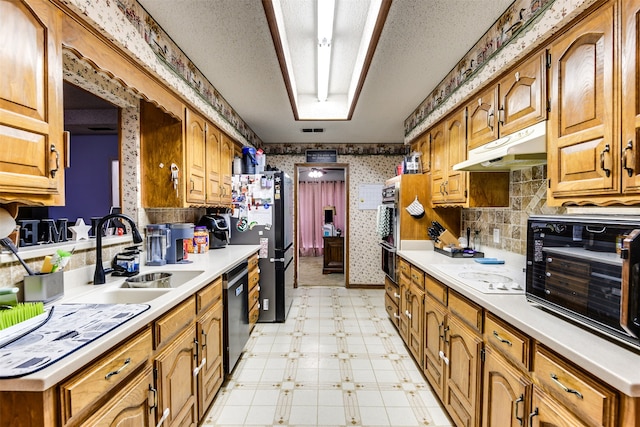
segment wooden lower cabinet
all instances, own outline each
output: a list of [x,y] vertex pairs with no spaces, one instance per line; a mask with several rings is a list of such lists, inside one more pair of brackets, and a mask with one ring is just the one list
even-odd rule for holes
[[446,318],[446,307],[438,302],[428,293],[425,299],[425,330],[424,353],[423,373],[432,386],[439,398],[444,402],[444,395],[445,383],[444,379],[445,367],[445,363],[443,359],[444,351],[444,337]]
[[217,392],[220,388],[224,380],[223,355],[223,308],[221,300],[211,308],[197,321],[198,353],[198,418],[201,419],[205,416]]
[[532,410],[528,417],[528,427],[586,427],[590,425],[584,424],[580,418],[575,416],[556,401],[535,385],[533,387]]
[[128,385],[115,395],[92,416],[83,423],[83,425],[98,427],[131,427],[138,426],[143,427],[155,425],[157,391],[154,387],[153,371],[151,366],[147,366],[144,370],[133,379]]
[[344,273],[344,238],[336,236],[323,236],[323,267],[322,274],[337,273]]
[[532,382],[525,374],[516,369],[501,355],[488,345],[485,349],[485,360],[483,369],[482,427],[516,427],[525,425],[530,409],[530,399]]
[[169,427],[178,426],[196,426],[198,422],[198,415],[196,395],[197,391],[197,377],[193,374],[196,367],[196,328],[194,323],[187,328],[155,358],[154,365],[157,375],[156,381],[158,393],[157,423],[164,421],[161,425]]
[[413,283],[410,288],[406,315],[408,321],[407,344],[413,356],[420,366],[422,366],[424,347],[424,297],[424,291],[419,288]]

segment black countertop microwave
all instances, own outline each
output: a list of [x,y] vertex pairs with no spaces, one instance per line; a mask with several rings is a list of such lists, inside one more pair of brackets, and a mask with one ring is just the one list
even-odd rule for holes
[[640,217],[620,216],[532,216],[528,219],[526,265],[526,296],[528,301],[538,304],[554,313],[574,320],[632,347],[640,349]]

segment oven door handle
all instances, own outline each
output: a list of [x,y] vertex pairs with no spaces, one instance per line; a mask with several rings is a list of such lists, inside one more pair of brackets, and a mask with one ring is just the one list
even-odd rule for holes
[[638,325],[638,320],[640,316],[640,229],[633,229],[624,239],[622,245],[621,257],[623,261],[620,307],[620,326],[630,335],[635,338],[640,337],[640,325]]
[[380,242],[379,244],[383,249],[388,251],[392,253],[396,253],[397,251],[398,250],[394,247],[384,242]]

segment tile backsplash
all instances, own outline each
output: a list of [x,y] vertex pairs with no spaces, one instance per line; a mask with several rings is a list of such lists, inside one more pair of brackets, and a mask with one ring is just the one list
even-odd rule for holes
[[[547,215],[562,214],[566,212],[566,207],[550,207],[546,206],[547,182],[547,165],[541,165],[510,172],[510,206],[499,208],[474,208],[464,209],[462,213],[462,229],[471,228],[472,234],[476,230],[480,231],[481,247],[494,247],[525,255],[526,249],[526,228],[528,216],[535,214],[543,214]],[[499,229],[500,237],[500,243],[493,243],[493,232],[495,228]]]

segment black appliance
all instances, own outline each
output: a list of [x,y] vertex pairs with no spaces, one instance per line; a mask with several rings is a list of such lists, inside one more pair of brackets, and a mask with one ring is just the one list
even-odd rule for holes
[[224,335],[223,340],[224,348],[223,363],[226,374],[230,374],[237,363],[250,336],[250,325],[248,321],[248,263],[244,261],[234,267],[223,275],[223,282],[224,290],[223,294],[224,314]]
[[382,203],[378,208],[376,229],[381,240],[380,244],[381,248],[381,268],[387,277],[397,284],[396,258],[397,246],[399,242],[398,212],[399,190],[399,183],[397,182],[384,187],[382,191]]
[[624,216],[533,216],[528,219],[527,241],[526,296],[528,301],[539,304],[554,313],[574,320],[621,342],[640,347],[640,218]]
[[213,249],[226,247],[229,242],[229,228],[226,216],[215,214],[206,214],[198,221],[198,226],[205,226],[209,232],[209,248]]
[[283,171],[267,171],[261,174],[251,175],[233,175],[232,182],[234,215],[231,219],[232,245],[243,244],[262,245],[259,254],[260,284],[260,311],[259,322],[284,322],[291,307],[294,282],[294,262],[293,225],[294,215],[292,179]]

